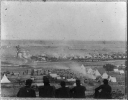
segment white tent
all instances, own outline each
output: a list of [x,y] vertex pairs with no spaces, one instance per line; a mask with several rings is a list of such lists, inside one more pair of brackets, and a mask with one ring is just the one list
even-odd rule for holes
[[70,78],[72,79],[67,79],[67,81],[76,81],[76,79]]
[[19,73],[18,72],[14,72],[14,75],[19,75]]
[[85,71],[85,67],[82,63],[81,69],[84,69]]
[[64,79],[65,79],[65,77],[61,77]]
[[6,75],[4,74],[3,78],[1,79],[1,83],[11,83],[8,79]]
[[21,52],[19,52],[18,55],[19,58],[23,58],[23,56]]
[[101,76],[101,75],[97,69],[95,72],[95,76]]
[[84,65],[82,65],[81,68],[81,72],[86,75],[86,69]]
[[88,74],[92,74],[93,72],[93,71],[90,67],[87,71]]
[[117,82],[116,77],[111,77],[110,75],[109,81],[113,82]]
[[51,77],[55,78],[59,75],[56,74],[50,74]]
[[50,74],[52,72],[47,72]]
[[[91,79],[96,79],[95,72],[95,71],[90,68],[86,69],[85,68],[86,76]],[[87,69],[87,73],[86,71]]]
[[124,74],[124,70],[119,70],[120,74]]
[[57,79],[61,79],[61,77],[57,77]]
[[116,65],[117,68],[119,68],[119,65]]
[[36,83],[37,86],[44,86],[44,83]]
[[37,69],[34,69],[34,71],[37,71]]
[[88,54],[84,55],[88,58],[92,58],[92,55]]
[[36,79],[34,77],[30,77],[32,78],[30,79],[34,81]]
[[120,65],[123,67],[125,67],[125,65],[123,64]]
[[114,72],[119,72],[119,70],[118,69],[114,69]]
[[108,81],[111,81],[111,76],[109,76]]
[[108,74],[106,72],[104,73],[103,73],[102,77],[103,79],[107,79],[108,78]]

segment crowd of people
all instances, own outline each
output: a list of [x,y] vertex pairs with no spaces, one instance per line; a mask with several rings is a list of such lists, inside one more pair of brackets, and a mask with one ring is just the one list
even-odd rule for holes
[[[81,85],[81,81],[80,80],[76,80],[76,86],[71,89],[70,88],[66,86],[66,82],[65,81],[61,81],[60,83],[61,87],[57,89],[53,86],[50,85],[50,81],[49,81],[48,77],[44,77],[43,80],[44,85],[38,87],[39,97],[48,98],[86,98],[85,91],[86,91],[86,87]],[[109,99],[113,98],[111,97],[111,93],[112,91],[111,86],[108,85],[108,80],[106,79],[104,79],[103,82],[105,84],[101,85],[95,89],[94,98]],[[35,90],[33,89],[31,85],[32,85],[32,81],[31,79],[27,79],[26,82],[25,86],[19,89],[18,94],[17,92],[17,97],[37,97],[36,94]]]

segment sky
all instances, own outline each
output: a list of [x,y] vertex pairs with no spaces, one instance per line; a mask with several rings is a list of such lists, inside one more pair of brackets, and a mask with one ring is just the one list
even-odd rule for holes
[[6,40],[6,39],[13,40],[21,39],[36,40],[72,40],[93,41],[98,41],[102,40],[107,41],[125,41],[127,36],[126,35],[126,3],[124,2],[34,2],[6,1],[2,1],[1,4],[1,39]]

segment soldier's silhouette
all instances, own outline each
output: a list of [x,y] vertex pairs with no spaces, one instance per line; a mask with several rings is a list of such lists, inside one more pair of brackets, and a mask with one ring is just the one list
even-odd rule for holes
[[[111,86],[108,85],[108,81],[109,80],[105,79],[103,81],[104,84],[99,86],[99,87],[95,89],[95,98],[107,99],[111,99],[112,98],[111,95],[111,89],[112,91]],[[101,90],[101,92],[98,91]]]
[[73,98],[85,98],[85,94],[86,88],[85,87],[81,85],[80,80],[76,80],[76,86],[72,89],[71,90],[71,94]]
[[21,88],[20,89],[17,94],[17,97],[36,97],[36,94],[34,89],[32,88],[31,87],[32,81],[33,80],[30,79],[26,80],[26,84],[24,85],[27,85]]
[[44,78],[43,80],[44,86],[40,86],[39,89],[39,97],[50,98],[54,97],[55,93],[55,88],[52,86],[50,86],[50,83],[48,78]]
[[70,96],[70,90],[67,86],[66,88],[66,84],[63,80],[60,84],[62,86],[60,88],[56,90],[56,97],[59,98],[69,98]]

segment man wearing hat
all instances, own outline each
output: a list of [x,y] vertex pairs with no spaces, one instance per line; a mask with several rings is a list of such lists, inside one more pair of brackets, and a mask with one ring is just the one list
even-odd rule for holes
[[32,81],[33,80],[30,79],[26,80],[26,83],[24,87],[20,88],[19,93],[18,91],[17,97],[36,97],[36,95],[35,90],[31,88]]
[[73,98],[85,98],[85,95],[86,87],[82,86],[80,80],[76,80],[76,86],[72,89],[71,90],[71,94]]
[[59,98],[69,98],[70,96],[70,91],[69,87],[66,87],[66,85],[65,81],[61,81],[60,85],[62,86],[58,89],[56,89],[56,97]]
[[55,93],[55,88],[52,86],[50,86],[50,83],[48,78],[46,77],[44,77],[43,80],[44,86],[40,86],[39,89],[39,97],[50,98],[54,97]]
[[[111,90],[112,90],[110,85],[109,87],[108,81],[109,80],[105,79],[103,81],[104,84],[99,86],[99,87],[95,89],[95,98],[107,99],[111,99],[112,98],[111,95]],[[101,92],[98,91],[101,90]]]

